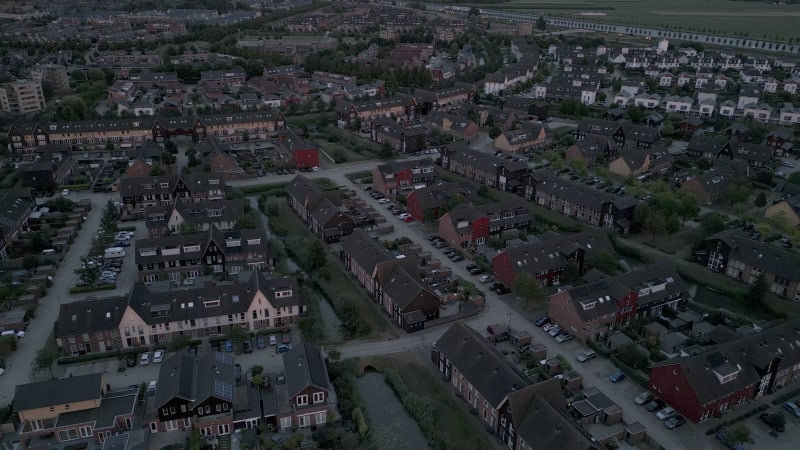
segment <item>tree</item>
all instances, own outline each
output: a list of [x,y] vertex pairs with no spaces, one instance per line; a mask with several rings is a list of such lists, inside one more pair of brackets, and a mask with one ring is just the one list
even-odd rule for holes
[[325,248],[321,242],[315,239],[308,249],[306,256],[305,270],[310,271],[323,267],[327,261],[327,256]]
[[232,326],[226,334],[226,338],[236,343],[241,343],[245,341],[245,340],[249,338],[249,333],[243,328],[239,326]]
[[56,361],[60,355],[61,352],[54,339],[51,336],[47,341],[44,347],[43,347],[37,351],[34,362],[35,368],[39,370],[43,370],[47,369],[50,373],[51,377],[53,377],[52,366]]
[[681,223],[685,222],[685,220],[694,217],[697,213],[698,207],[696,198],[687,190],[682,189],[677,191],[676,196],[677,205],[675,213],[682,219]]
[[183,221],[179,226],[178,233],[181,235],[195,234],[199,232],[198,225],[194,222]]
[[167,166],[170,166],[176,163],[176,159],[175,155],[167,151],[163,151],[161,155],[161,163],[162,163]]
[[614,275],[620,272],[620,266],[618,262],[611,253],[604,251],[597,252],[590,258],[589,263],[592,267],[608,275]]
[[744,177],[729,184],[725,189],[723,195],[726,201],[729,202],[731,207],[747,200],[750,196],[751,192],[748,180]]
[[489,133],[489,137],[493,139],[497,138],[503,132],[497,127],[495,126],[491,128]]
[[524,272],[517,275],[513,285],[513,289],[516,294],[524,300],[524,308],[527,309],[531,301],[535,303],[542,303],[544,300],[544,294],[539,280],[535,278],[529,273]]
[[800,184],[800,172],[794,172],[789,175],[788,180],[791,183],[796,184]]
[[569,164],[573,171],[579,176],[584,177],[588,175],[588,171],[585,160],[581,158],[570,159]]
[[705,236],[709,236],[717,233],[724,230],[727,222],[726,217],[722,213],[713,212],[703,216],[700,222],[702,232]]
[[202,442],[202,438],[199,430],[195,429],[191,431],[191,432],[187,440],[186,450],[199,450],[203,447]]
[[536,28],[540,30],[545,30],[547,25],[546,21],[543,15],[540,15],[537,20],[536,23]]
[[258,228],[258,222],[255,217],[251,214],[245,214],[241,216],[236,222],[233,229],[236,230],[249,229],[253,229]]
[[755,307],[762,308],[764,305],[764,298],[768,288],[766,278],[763,272],[756,278],[754,283],[750,287],[746,296],[746,301]]
[[754,202],[755,206],[761,208],[767,205],[767,199],[765,194],[762,190],[755,199]]
[[742,443],[749,442],[750,438],[750,432],[746,425],[740,423],[730,428],[727,434],[728,438],[731,443]]
[[178,149],[176,144],[171,140],[166,140],[164,143],[164,147],[166,151],[174,155],[178,153]]
[[89,118],[89,110],[85,102],[80,96],[74,95],[69,95],[62,98],[61,102],[58,107],[56,112],[59,118],[65,121],[74,121],[85,120]]
[[664,233],[667,229],[667,222],[663,213],[659,210],[651,209],[644,219],[644,228],[648,233],[652,235],[652,240],[655,240],[656,236]]

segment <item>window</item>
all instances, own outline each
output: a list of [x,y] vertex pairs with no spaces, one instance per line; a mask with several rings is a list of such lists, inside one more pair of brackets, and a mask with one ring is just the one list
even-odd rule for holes
[[221,435],[225,435],[230,434],[230,428],[229,424],[223,424],[218,426],[218,434]]
[[291,427],[292,425],[292,418],[290,417],[282,417],[280,421],[280,426],[282,429],[286,429]]
[[83,438],[87,437],[91,437],[93,435],[91,426],[83,426],[85,427],[80,427],[80,436]]
[[306,427],[310,425],[309,416],[310,415],[304,415],[302,416],[298,416],[298,427]]
[[313,403],[320,403],[324,401],[325,400],[325,396],[323,392],[317,392],[313,393]]
[[315,414],[315,424],[318,425],[325,424],[326,422],[326,412],[324,411],[319,413]]
[[298,406],[301,406],[308,405],[308,396],[306,395],[298,395],[296,398],[296,402]]

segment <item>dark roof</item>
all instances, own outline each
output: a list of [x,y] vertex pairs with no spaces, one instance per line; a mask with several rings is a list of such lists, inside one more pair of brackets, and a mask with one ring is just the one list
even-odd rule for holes
[[534,274],[564,267],[567,265],[568,256],[573,254],[577,248],[575,245],[560,239],[547,239],[547,240],[529,243],[516,246],[505,249],[502,253],[506,254],[513,270],[517,273],[524,272]]
[[585,323],[610,314],[614,314],[617,310],[617,301],[630,293],[630,290],[620,283],[613,280],[604,279],[578,287],[573,288],[568,290],[569,297],[574,305],[574,309]]
[[767,273],[777,275],[793,281],[800,281],[800,255],[769,244],[751,239],[748,234],[741,230],[735,229],[733,230],[725,230],[706,239],[707,241],[722,240],[731,250],[728,258],[737,260]]
[[[461,203],[446,214],[455,229],[458,229],[458,223],[464,221],[471,223],[484,217],[497,216],[492,222],[492,226],[499,226],[503,229],[514,224],[518,224],[523,216],[529,221],[532,220],[528,207],[527,202],[521,199],[511,199],[511,200],[486,204],[477,206],[471,206]],[[503,213],[513,213],[512,217],[504,217]]]
[[464,202],[470,202],[478,197],[477,192],[469,182],[451,183],[442,180],[419,189],[415,189],[407,195],[414,193],[420,206],[423,210],[428,209],[447,206],[449,201],[457,194],[464,196]]
[[560,178],[548,171],[539,171],[534,173],[540,180],[536,186],[536,191],[541,192],[547,195],[553,195],[558,198],[568,200],[570,203],[588,208],[594,210],[601,209],[604,203],[611,203],[621,209],[634,206],[639,202],[634,197],[626,195],[620,196],[609,193],[584,184]]
[[382,289],[403,312],[415,298],[426,293],[432,298],[436,297],[419,279],[407,270],[403,264],[396,264],[389,274],[381,284]]
[[604,448],[593,442],[592,438],[587,434],[566,414],[561,410],[560,405],[544,400],[534,399],[529,405],[516,429],[521,439],[537,449],[548,450],[591,450]]
[[646,305],[676,294],[688,292],[688,287],[679,274],[675,265],[667,261],[661,261],[652,265],[641,268],[635,271],[627,272],[614,277],[615,280],[623,284],[630,289],[638,291],[639,295],[637,303],[640,308]]
[[289,196],[301,202],[305,202],[307,196],[311,193],[321,193],[323,192],[321,188],[310,180],[301,175],[298,175],[290,181],[286,188],[286,191]]
[[315,346],[307,342],[302,342],[283,354],[283,362],[286,375],[286,382],[289,398],[292,398],[300,393],[309,386],[312,386],[327,391],[331,390],[327,369],[324,362],[321,350]]
[[477,331],[462,323],[455,323],[434,343],[434,347],[440,351],[452,364],[476,389],[493,407],[498,407],[509,394],[530,384],[529,380],[510,365],[504,356],[482,336]]
[[54,327],[54,336],[58,338],[74,335],[118,329],[122,317],[126,309],[127,303],[127,297],[108,297],[96,299],[89,299],[60,304],[59,315]]
[[[23,194],[28,190],[12,189],[0,190],[0,226],[10,230],[16,227],[17,223],[22,220],[33,202],[29,201],[30,195]],[[6,235],[6,240],[10,237]]]
[[39,408],[80,402],[90,400],[97,400],[102,398],[102,390],[103,374],[99,373],[44,381],[17,385],[14,398],[14,410],[19,411],[24,411]]
[[343,251],[348,255],[364,270],[370,274],[374,273],[375,268],[380,262],[390,261],[394,259],[382,244],[369,237],[363,230],[356,229],[352,234],[342,239],[341,244]]
[[505,167],[509,172],[524,171],[529,171],[530,169],[527,162],[522,160],[510,160],[487,153],[471,149],[465,145],[460,144],[450,145],[453,151],[451,157],[452,161],[458,161],[469,167],[475,167],[488,172],[494,172],[500,167]]
[[116,425],[119,416],[132,415],[137,401],[138,388],[134,387],[106,393],[101,402],[99,407],[64,413],[59,415],[55,427],[62,427],[90,423],[94,423],[94,428],[110,428]]
[[235,385],[234,362],[232,356],[218,352],[210,352],[200,355],[195,355],[185,352],[178,352],[163,362],[159,369],[159,375],[155,403],[158,408],[175,398],[186,400],[190,404],[190,408],[212,397],[231,402],[235,402]]

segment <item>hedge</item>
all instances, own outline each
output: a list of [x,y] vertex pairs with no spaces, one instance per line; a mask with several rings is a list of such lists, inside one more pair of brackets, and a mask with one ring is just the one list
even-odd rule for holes
[[251,195],[274,190],[279,191],[285,194],[285,189],[288,183],[268,183],[266,184],[243,186],[238,188],[242,193],[244,195]]
[[109,352],[97,353],[92,353],[84,355],[60,357],[57,361],[57,365],[63,365],[87,362],[108,359],[122,359],[130,355],[137,355],[146,351],[151,351],[150,347],[144,347],[140,348],[133,348]]
[[624,372],[630,378],[635,382],[641,386],[647,389],[649,384],[649,379],[639,371],[630,367],[615,356],[611,354],[610,358],[611,362],[618,368]]
[[770,402],[774,405],[784,404],[783,403],[798,395],[800,395],[800,389],[796,389],[789,392],[776,397]]
[[109,290],[112,290],[116,288],[116,283],[109,283],[111,284],[106,284],[91,286],[86,286],[74,287],[69,290],[69,294],[76,294],[89,292]]
[[604,346],[592,339],[587,339],[586,343],[590,348],[600,355],[604,357],[608,357],[609,356],[609,352],[608,351]]
[[87,190],[90,188],[90,184],[75,184],[73,185],[62,185],[62,188],[68,189],[71,191],[80,191]]
[[707,430],[706,430],[705,434],[710,436],[717,433],[726,427],[731,426],[737,423],[745,420],[753,416],[769,409],[769,405],[761,405],[745,413],[740,415],[729,421],[724,421],[713,427]]

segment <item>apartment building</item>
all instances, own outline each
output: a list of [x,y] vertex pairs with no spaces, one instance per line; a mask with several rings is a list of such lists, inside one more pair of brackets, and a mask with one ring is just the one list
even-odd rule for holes
[[44,110],[45,106],[45,100],[41,84],[41,81],[29,80],[16,80],[16,81],[0,84],[0,110],[16,115],[22,115],[29,114]]

